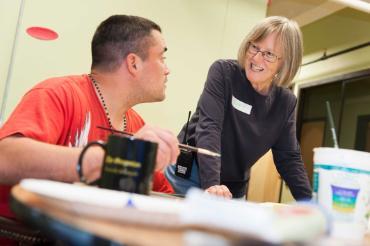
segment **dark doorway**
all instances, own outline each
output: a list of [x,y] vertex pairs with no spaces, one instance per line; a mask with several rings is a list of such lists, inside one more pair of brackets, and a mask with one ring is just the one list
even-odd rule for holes
[[297,138],[299,139],[302,151],[302,156],[310,179],[312,180],[313,162],[313,148],[318,147],[334,147],[333,142],[327,120],[325,102],[329,101],[331,105],[338,141],[340,148],[353,149],[370,152],[370,68],[362,71],[312,83],[311,86],[304,85],[299,88],[299,99],[297,119]]
[[355,145],[355,149],[359,150],[364,151],[370,152],[370,115],[360,115],[362,116],[358,116],[357,123],[356,141]]

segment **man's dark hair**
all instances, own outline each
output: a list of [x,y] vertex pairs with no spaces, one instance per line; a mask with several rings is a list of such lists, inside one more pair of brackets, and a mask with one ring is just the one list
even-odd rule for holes
[[151,31],[154,30],[161,32],[161,28],[155,23],[147,19],[138,16],[114,15],[105,20],[98,27],[91,42],[92,58],[92,68],[98,68],[105,71],[114,71],[119,67],[123,59],[130,53],[136,53],[141,59],[146,60],[148,49],[153,41],[151,35]]

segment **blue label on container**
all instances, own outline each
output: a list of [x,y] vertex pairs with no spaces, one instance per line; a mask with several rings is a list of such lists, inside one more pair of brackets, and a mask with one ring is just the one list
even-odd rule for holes
[[346,172],[354,173],[355,174],[365,174],[370,175],[370,171],[363,170],[352,168],[338,166],[332,165],[318,164],[314,164],[314,168],[320,168],[328,170],[338,170]]
[[316,171],[314,171],[313,176],[313,192],[318,192],[319,182],[319,173]]

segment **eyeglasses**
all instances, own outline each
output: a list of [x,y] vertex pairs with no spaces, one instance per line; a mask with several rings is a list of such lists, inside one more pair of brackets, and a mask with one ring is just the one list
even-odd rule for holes
[[276,62],[279,59],[281,59],[281,57],[279,57],[273,53],[269,51],[263,51],[256,45],[251,42],[249,42],[248,53],[249,53],[255,56],[259,52],[261,52],[261,54],[265,61],[272,63]]

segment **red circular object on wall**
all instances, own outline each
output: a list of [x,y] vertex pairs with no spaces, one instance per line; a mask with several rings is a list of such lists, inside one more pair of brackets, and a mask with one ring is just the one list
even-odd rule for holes
[[58,34],[54,31],[48,28],[42,27],[28,27],[26,31],[31,37],[42,40],[54,40],[58,38]]

